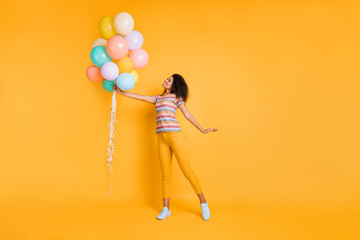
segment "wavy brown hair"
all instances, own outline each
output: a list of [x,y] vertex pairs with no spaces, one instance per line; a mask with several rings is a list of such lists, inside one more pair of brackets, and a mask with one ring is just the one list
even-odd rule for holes
[[[170,93],[175,93],[176,97],[177,98],[183,97],[182,98],[184,102],[188,99],[189,95],[189,90],[188,86],[185,81],[183,77],[179,74],[176,73],[172,75],[173,79],[172,85]],[[164,89],[164,92],[160,95],[164,95],[166,93],[166,89]]]

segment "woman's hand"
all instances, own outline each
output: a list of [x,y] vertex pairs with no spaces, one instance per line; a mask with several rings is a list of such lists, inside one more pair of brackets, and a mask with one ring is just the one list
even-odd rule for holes
[[201,132],[205,133],[218,131],[218,129],[216,128],[208,128],[210,129],[205,129]]
[[120,89],[116,84],[117,83],[114,83],[113,90],[119,93],[122,92],[124,91]]

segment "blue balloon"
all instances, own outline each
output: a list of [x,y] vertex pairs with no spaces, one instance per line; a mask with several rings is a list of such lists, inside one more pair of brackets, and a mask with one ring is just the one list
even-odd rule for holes
[[114,81],[104,80],[103,83],[103,87],[106,91],[111,92],[115,91],[114,90],[113,88],[114,84]]
[[107,62],[111,62],[112,60],[112,59],[107,52],[106,47],[102,46],[97,46],[93,48],[90,55],[92,61],[97,67],[101,68],[103,64]]
[[133,88],[135,84],[135,79],[133,75],[129,73],[122,73],[117,77],[116,82],[117,86],[122,90],[129,90]]

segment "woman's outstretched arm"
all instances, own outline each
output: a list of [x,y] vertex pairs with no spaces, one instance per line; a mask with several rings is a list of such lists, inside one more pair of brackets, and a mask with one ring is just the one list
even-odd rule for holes
[[187,109],[185,105],[186,104],[180,104],[178,108],[180,108],[180,109],[184,115],[187,120],[188,120],[203,133],[214,132],[218,130],[219,129],[215,128],[203,129],[197,122],[193,116]]
[[115,85],[114,83],[114,91],[119,94],[125,96],[135,99],[140,100],[151,103],[154,103],[153,97],[151,96],[147,96],[139,94],[134,93],[126,92],[117,87],[116,83]]

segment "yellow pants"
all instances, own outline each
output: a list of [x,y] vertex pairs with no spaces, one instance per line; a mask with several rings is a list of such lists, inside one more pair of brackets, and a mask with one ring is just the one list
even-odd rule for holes
[[170,198],[170,186],[172,174],[172,154],[174,153],[181,169],[186,178],[187,178],[197,194],[203,193],[198,179],[190,165],[188,154],[188,148],[186,140],[183,135],[181,131],[178,132],[163,132],[157,133],[158,137],[158,147],[159,157],[162,174],[162,180],[163,198]]

